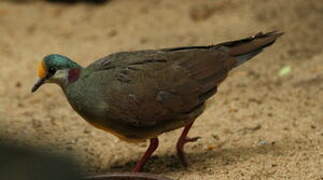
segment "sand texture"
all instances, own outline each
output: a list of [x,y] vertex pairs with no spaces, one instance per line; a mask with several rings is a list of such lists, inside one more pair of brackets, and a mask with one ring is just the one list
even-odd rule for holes
[[182,167],[176,156],[175,141],[181,130],[177,130],[160,136],[160,146],[145,168],[146,172],[164,175],[178,180],[243,179],[280,179],[323,180],[323,12],[323,4],[321,0],[176,0],[113,0],[103,5],[77,4],[68,5],[31,0],[23,3],[0,1],[0,141],[9,140],[19,144],[29,144],[35,146],[49,146],[48,151],[69,153],[78,160],[85,174],[98,174],[112,172],[129,171],[146,149],[147,143],[131,144],[120,141],[115,137],[91,126],[75,113],[66,100],[60,88],[55,85],[42,86],[37,93],[31,95],[30,90],[36,78],[37,63],[47,54],[56,53],[65,55],[85,66],[97,59],[117,51],[148,49],[193,45],[208,45],[252,35],[260,31],[277,30],[287,32],[279,41],[251,61],[234,70],[220,87],[217,94],[209,101],[207,111],[198,118],[191,131],[189,136],[202,136],[199,141],[186,146],[190,166],[186,169]]

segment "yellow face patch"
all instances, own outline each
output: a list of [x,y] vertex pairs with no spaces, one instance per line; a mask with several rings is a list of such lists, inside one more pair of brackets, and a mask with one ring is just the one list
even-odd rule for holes
[[46,66],[44,62],[45,61],[41,61],[38,66],[38,72],[37,70],[38,74],[38,77],[42,79],[43,78],[47,75]]

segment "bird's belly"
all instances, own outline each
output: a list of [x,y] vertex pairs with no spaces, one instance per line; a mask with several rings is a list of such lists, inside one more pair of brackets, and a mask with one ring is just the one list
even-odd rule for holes
[[144,141],[150,138],[156,137],[157,135],[153,129],[147,128],[140,128],[132,127],[124,123],[121,119],[117,121],[115,114],[109,112],[108,107],[102,104],[103,102],[98,100],[94,101],[86,101],[88,103],[83,103],[80,97],[77,99],[81,101],[75,102],[75,99],[69,101],[73,108],[82,118],[95,127],[104,131],[112,134],[122,140],[129,142],[137,142]]
[[110,128],[105,126],[103,126],[97,123],[87,121],[89,122],[89,123],[95,127],[104,131],[110,133],[119,138],[119,139],[124,141],[133,143],[145,141],[147,139],[149,138],[143,138],[141,139],[128,137],[122,134],[121,134]]
[[[120,139],[129,142],[137,142],[144,141],[147,139],[154,138],[163,133],[169,131],[182,127],[186,125],[195,119],[196,115],[192,116],[191,113],[173,116],[166,114],[159,115],[158,113],[152,113],[149,111],[148,115],[145,114],[146,110],[138,110],[139,114],[135,114],[127,113],[127,108],[123,106],[126,103],[116,104],[121,102],[109,102],[105,96],[95,89],[87,88],[83,88],[83,91],[75,91],[72,93],[67,92],[67,99],[77,113],[90,124],[97,128],[110,133],[116,136]],[[157,115],[161,119],[157,122],[147,120],[156,118]],[[145,122],[142,124],[136,122]]]
[[122,123],[119,122],[107,116],[104,116],[105,113],[98,113],[100,112],[97,112],[101,110],[97,109],[93,112],[94,111],[81,111],[81,112],[77,110],[76,111],[80,116],[90,124],[95,127],[104,131],[112,134],[117,137],[121,140],[129,142],[139,142],[144,141],[148,139],[155,135],[153,135],[149,133],[147,134],[144,129],[138,130],[134,128],[130,128]]
[[109,113],[108,109],[101,108],[97,105],[93,108],[86,107],[78,108],[74,107],[74,110],[89,123],[95,127],[104,131],[112,134],[117,137],[121,140],[128,142],[134,142],[132,143],[140,142],[144,141],[148,139],[154,138],[165,132],[180,128],[186,125],[195,119],[196,116],[192,117],[188,114],[180,118],[176,118],[171,120],[164,121],[163,123],[146,126],[135,126],[132,124],[124,123],[128,121],[120,119],[119,120],[115,119],[117,115],[113,113]]

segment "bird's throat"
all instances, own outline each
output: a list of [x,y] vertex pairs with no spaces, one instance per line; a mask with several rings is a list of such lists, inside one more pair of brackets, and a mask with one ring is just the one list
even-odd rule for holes
[[68,82],[71,83],[75,82],[77,79],[78,81],[79,75],[80,77],[81,69],[79,68],[73,68],[69,70],[68,73]]

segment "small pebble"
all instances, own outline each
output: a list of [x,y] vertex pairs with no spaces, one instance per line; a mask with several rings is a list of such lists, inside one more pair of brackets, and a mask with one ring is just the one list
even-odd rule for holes
[[269,144],[266,140],[262,140],[258,142],[258,145],[264,145]]
[[216,147],[212,145],[208,145],[207,148],[208,151],[214,150]]
[[16,88],[20,88],[21,86],[21,82],[17,81],[15,85]]
[[213,136],[211,137],[217,140],[220,140],[219,136],[215,134],[210,135]]

